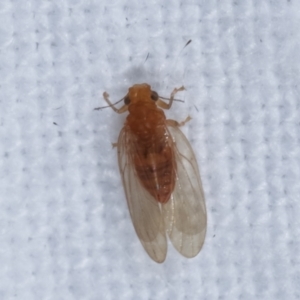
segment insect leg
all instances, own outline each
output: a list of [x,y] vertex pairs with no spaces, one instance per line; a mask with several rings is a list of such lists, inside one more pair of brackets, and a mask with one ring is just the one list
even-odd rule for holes
[[169,102],[168,104],[163,101],[160,99],[158,99],[156,103],[157,105],[158,106],[164,109],[170,109],[172,105],[174,98],[177,92],[185,90],[184,86],[183,86],[179,88],[175,88],[172,92],[170,96]]
[[[106,92],[104,92],[103,95],[104,99],[113,110],[119,114],[120,114],[128,110],[128,105],[124,105],[120,108],[118,109],[114,106],[109,99],[109,94]],[[102,107],[99,107],[97,108],[94,109],[97,110],[104,108]]]
[[174,127],[179,127],[184,125],[192,119],[189,115],[185,120],[181,122],[177,122],[176,120],[172,120],[170,119],[166,120],[167,124],[168,125]]

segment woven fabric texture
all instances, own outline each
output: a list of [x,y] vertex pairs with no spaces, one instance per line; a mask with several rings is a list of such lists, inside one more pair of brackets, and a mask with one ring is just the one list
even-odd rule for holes
[[[202,299],[285,300],[300,299],[300,116],[300,2],[295,0],[281,1],[212,1],[186,0],[138,1],[78,0],[74,1],[2,0],[0,6],[0,194],[0,299],[30,300],[167,299]],[[127,114],[117,115],[110,108],[94,112],[95,107],[107,105],[101,95],[107,90],[113,102],[121,99],[132,84],[147,82],[161,95],[168,97],[175,87],[185,86],[186,90],[178,95],[185,103],[176,102],[166,116],[182,122],[189,114],[193,119],[182,128],[196,153],[205,192],[208,216],[208,229],[204,247],[196,258],[187,259],[178,254],[170,243],[166,262],[157,265],[145,253],[133,229],[118,169],[116,151],[111,144],[116,141]]]

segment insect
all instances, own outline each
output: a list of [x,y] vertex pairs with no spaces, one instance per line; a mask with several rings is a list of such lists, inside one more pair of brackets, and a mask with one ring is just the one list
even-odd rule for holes
[[[150,85],[144,83],[131,86],[126,96],[119,101],[124,100],[124,105],[119,109],[109,100],[109,96],[105,91],[103,95],[105,100],[114,111],[120,114],[128,110],[129,114],[117,141],[119,167],[131,217],[135,230],[145,250],[154,261],[160,263],[165,260],[167,252],[167,234],[174,247],[184,256],[190,258],[196,256],[201,249],[204,242],[206,230],[206,211],[203,191],[196,159],[190,144],[179,128],[190,120],[190,116],[181,124],[174,120],[167,120],[163,110],[171,108],[176,93],[185,89],[184,88],[174,89],[169,98],[160,97],[157,92],[151,90]],[[167,104],[164,100],[170,100]]]

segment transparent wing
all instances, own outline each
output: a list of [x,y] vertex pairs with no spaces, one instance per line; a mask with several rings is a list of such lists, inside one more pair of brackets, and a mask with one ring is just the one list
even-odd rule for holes
[[168,126],[168,130],[172,138],[174,144],[174,148],[177,167],[176,172],[176,185],[169,201],[163,205],[163,211],[166,229],[172,243],[177,250],[185,257],[193,257],[197,255],[201,249],[204,242],[206,231],[206,211],[204,195],[198,168],[197,162],[190,144],[184,135],[178,127]]
[[119,166],[126,195],[128,205],[132,221],[136,232],[145,250],[153,260],[160,263],[164,261],[167,253],[167,241],[165,231],[164,221],[159,203],[149,194],[141,184],[135,173],[132,154],[132,149],[134,149],[133,140],[129,131],[124,127],[119,136],[118,143],[118,152]]

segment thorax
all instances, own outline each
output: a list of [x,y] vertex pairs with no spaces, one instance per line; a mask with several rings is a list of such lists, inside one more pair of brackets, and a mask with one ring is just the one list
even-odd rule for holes
[[155,105],[155,103],[152,104],[139,103],[129,106],[129,114],[126,120],[126,125],[131,132],[141,147],[150,147],[152,143],[157,145],[163,143],[166,135],[166,118],[164,112]]

